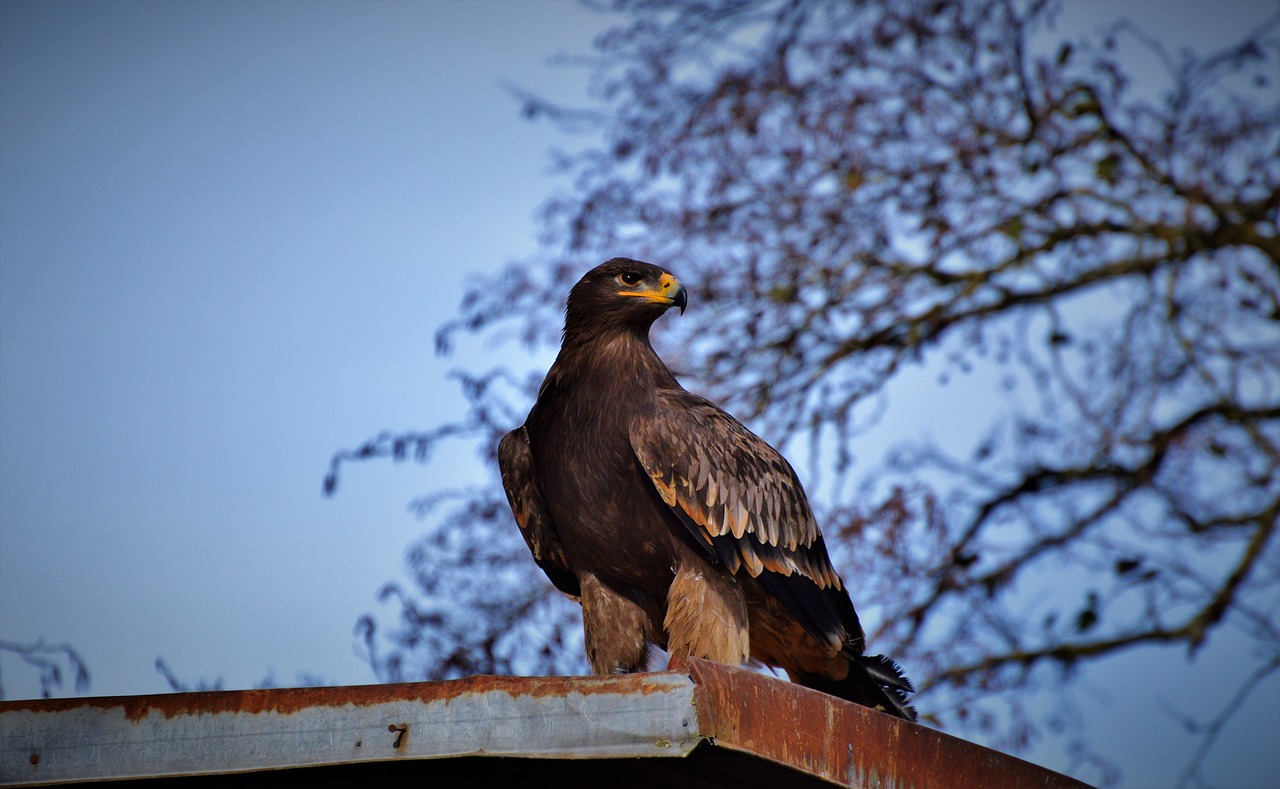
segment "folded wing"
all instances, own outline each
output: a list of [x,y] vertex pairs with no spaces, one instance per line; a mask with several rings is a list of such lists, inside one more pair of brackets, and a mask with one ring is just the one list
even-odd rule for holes
[[851,647],[860,654],[864,637],[853,607],[831,562],[803,488],[791,466],[780,453],[710,401],[683,390],[659,390],[657,409],[634,420],[629,431],[634,453],[659,493],[709,557],[733,574],[745,571],[783,604],[811,635],[838,650]]
[[541,489],[537,482],[526,429],[522,426],[508,433],[500,442],[498,452],[499,467],[505,493],[521,532],[537,564],[559,590],[573,597],[580,597],[581,591],[577,576],[572,572],[555,527],[547,511]]

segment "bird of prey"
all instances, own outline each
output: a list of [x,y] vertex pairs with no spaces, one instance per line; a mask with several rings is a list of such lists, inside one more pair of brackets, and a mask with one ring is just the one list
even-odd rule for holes
[[588,660],[597,675],[646,670],[651,645],[666,650],[672,660],[693,656],[731,665],[749,663],[783,668],[793,681],[913,721],[916,712],[905,701],[912,687],[892,660],[864,654],[864,633],[848,594],[833,567],[801,483],[784,456],[715,404],[683,389],[649,343],[649,328],[667,309],[687,307],[686,289],[670,271],[644,262],[616,257],[586,273],[568,295],[561,349],[523,426],[508,433],[499,444],[500,475],[514,516],[536,562],[558,589],[581,602]]

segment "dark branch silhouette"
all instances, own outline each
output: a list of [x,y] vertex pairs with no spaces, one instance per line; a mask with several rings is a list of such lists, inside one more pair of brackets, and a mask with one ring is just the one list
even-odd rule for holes
[[[0,640],[0,651],[14,654],[24,663],[37,671],[41,697],[49,698],[62,688],[68,674],[72,675],[72,686],[76,692],[86,692],[90,684],[90,675],[87,664],[76,649],[68,644],[47,644],[42,640],[27,644]],[[0,683],[0,700],[5,698],[3,687]]]

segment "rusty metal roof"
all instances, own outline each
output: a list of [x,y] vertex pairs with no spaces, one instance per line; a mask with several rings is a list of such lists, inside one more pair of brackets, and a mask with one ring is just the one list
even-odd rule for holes
[[188,783],[279,781],[287,771],[305,779],[380,780],[436,778],[464,773],[468,781],[557,786],[822,787],[963,787],[1077,789],[1086,785],[1010,756],[759,673],[695,660],[674,671],[607,677],[477,677],[439,682],[0,702],[0,785],[30,785],[167,778]]

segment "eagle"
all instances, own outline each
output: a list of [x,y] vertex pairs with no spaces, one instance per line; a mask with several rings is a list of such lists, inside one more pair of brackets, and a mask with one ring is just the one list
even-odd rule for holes
[[534,559],[556,588],[581,603],[587,656],[596,675],[646,671],[653,647],[665,650],[672,662],[692,657],[728,664],[779,667],[795,682],[911,721],[916,717],[906,698],[914,689],[893,660],[865,654],[865,635],[846,589],[833,566],[800,480],[780,453],[711,401],[685,390],[652,347],[648,334],[655,320],[673,307],[685,312],[687,288],[666,268],[627,258],[614,258],[587,272],[568,294],[561,348],[523,425],[503,436],[497,449],[501,478],[514,517]]

